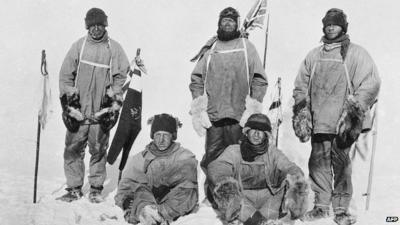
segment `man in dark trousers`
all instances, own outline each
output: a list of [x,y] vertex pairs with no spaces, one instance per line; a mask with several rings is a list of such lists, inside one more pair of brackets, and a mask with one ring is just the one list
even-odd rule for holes
[[373,60],[364,48],[351,42],[347,33],[348,24],[346,15],[342,10],[335,8],[328,10],[322,21],[323,29],[322,46],[317,47],[310,51],[301,65],[295,81],[293,95],[295,99],[293,125],[295,132],[302,142],[307,142],[311,137],[311,145],[312,149],[308,164],[312,190],[315,194],[315,207],[305,215],[303,220],[312,221],[329,216],[330,205],[332,205],[334,214],[334,221],[340,225],[349,225],[355,223],[355,217],[348,212],[349,204],[352,197],[351,164],[349,153],[350,147],[356,140],[361,131],[369,129],[368,124],[368,111],[377,98],[380,86],[380,80],[377,69]]

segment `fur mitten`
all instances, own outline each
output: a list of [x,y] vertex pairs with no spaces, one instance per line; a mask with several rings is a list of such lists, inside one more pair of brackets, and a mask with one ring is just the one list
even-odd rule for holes
[[242,198],[238,182],[233,178],[229,177],[224,179],[216,185],[213,192],[213,196],[216,203],[218,207],[217,209],[220,219],[225,222],[229,222],[233,221],[238,218],[241,208],[241,202]]
[[96,112],[94,116],[98,121],[100,125],[104,132],[108,132],[110,130],[114,127],[118,120],[119,115],[119,111],[122,106],[123,101],[123,97],[119,94],[114,93],[111,87],[108,87],[106,93],[107,94],[103,97],[99,112]]
[[284,205],[283,207],[284,211],[290,214],[290,219],[293,220],[300,218],[305,214],[308,208],[309,201],[308,200],[309,188],[308,184],[303,176],[299,176],[287,175],[288,189],[286,192]]
[[80,99],[79,95],[76,90],[76,92],[71,93],[67,93],[61,96],[60,100],[63,111],[62,113],[62,117],[64,124],[69,131],[73,133],[77,132],[78,131],[80,126],[80,122],[84,120],[84,116],[83,115],[80,111],[81,106],[80,103]]
[[208,99],[206,95],[201,95],[193,100],[191,104],[191,107],[190,114],[192,117],[192,123],[193,127],[197,134],[201,137],[205,135],[206,133],[206,129],[212,126],[212,125],[209,118],[207,113]]
[[245,110],[243,113],[239,123],[241,127],[245,127],[244,126],[248,119],[252,114],[261,113],[262,113],[262,103],[252,98],[248,95],[247,95],[245,103]]
[[133,224],[137,223],[137,219],[136,221],[135,216],[133,210],[133,200],[134,200],[133,196],[127,196],[123,202],[122,208],[124,211],[124,218],[127,223],[131,223]]
[[350,96],[345,102],[344,106],[344,110],[339,120],[337,127],[337,135],[335,140],[337,147],[342,149],[350,147],[357,139],[360,134],[362,130],[363,122],[365,116],[364,111],[359,103],[355,100],[353,96]]
[[299,139],[303,143],[308,141],[311,137],[312,131],[312,119],[310,110],[309,105],[309,103],[304,99],[297,104],[293,106],[293,111],[292,124],[295,134]]

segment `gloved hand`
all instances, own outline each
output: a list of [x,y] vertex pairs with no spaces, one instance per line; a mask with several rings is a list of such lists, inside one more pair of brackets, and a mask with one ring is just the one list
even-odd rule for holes
[[284,212],[290,213],[290,219],[293,220],[301,218],[306,212],[308,208],[309,202],[308,198],[309,190],[309,186],[305,179],[303,175],[292,175],[288,174],[286,180],[288,185],[288,189],[285,194],[285,200],[283,208]]
[[247,94],[245,106],[245,110],[243,113],[239,123],[241,127],[245,127],[244,126],[248,119],[252,114],[258,113],[262,113],[262,103],[257,100],[252,98],[248,95]]
[[357,139],[360,134],[362,130],[363,122],[365,116],[364,111],[359,103],[355,100],[353,96],[349,96],[349,97],[346,101],[344,106],[344,110],[338,122],[337,127],[337,135],[335,141],[337,146],[342,149],[350,147]]
[[154,205],[146,205],[141,211],[139,214],[139,219],[141,224],[144,225],[157,225],[163,222],[164,224],[165,220],[164,219],[159,213],[156,206]]
[[201,137],[205,135],[206,133],[206,129],[211,127],[212,125],[207,112],[208,99],[206,95],[203,95],[196,98],[192,101],[191,106],[190,114],[192,117],[192,123],[193,127],[197,134]]
[[293,111],[292,124],[295,134],[299,139],[303,143],[308,141],[311,137],[312,131],[312,119],[308,101],[305,99],[298,103],[293,106]]
[[80,122],[84,120],[84,116],[80,111],[81,106],[80,104],[80,100],[78,92],[75,88],[71,88],[70,92],[68,92],[64,94],[60,97],[60,102],[63,110],[62,114],[62,118],[64,123],[66,127],[69,131],[74,133],[78,131],[80,126]]
[[123,99],[121,95],[114,92],[112,88],[108,87],[106,90],[106,94],[103,98],[102,103],[100,107],[100,111],[96,112],[94,115],[94,117],[99,123],[104,132],[107,132],[114,127],[116,123],[118,120],[119,115],[119,111],[122,106]]
[[229,177],[217,184],[215,188],[214,187],[214,192],[213,196],[216,203],[217,204],[221,219],[229,223],[237,219],[239,216],[241,209],[241,201],[242,199],[238,182],[233,178]]

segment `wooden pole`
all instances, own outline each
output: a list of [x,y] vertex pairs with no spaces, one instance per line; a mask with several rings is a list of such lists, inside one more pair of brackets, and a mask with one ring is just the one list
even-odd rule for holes
[[372,149],[370,163],[369,173],[367,190],[366,197],[366,208],[364,209],[368,210],[369,208],[371,196],[372,187],[372,183],[374,164],[374,158],[376,150],[377,140],[378,119],[378,102],[376,102],[376,105],[374,110],[373,127],[373,131],[372,135],[373,135]]

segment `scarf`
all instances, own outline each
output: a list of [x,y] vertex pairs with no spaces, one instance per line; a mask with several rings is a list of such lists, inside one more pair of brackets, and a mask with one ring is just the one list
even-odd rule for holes
[[108,36],[108,32],[106,30],[104,34],[100,39],[97,40],[92,38],[92,37],[88,32],[87,39],[88,40],[95,43],[107,42],[109,38]]
[[240,145],[240,149],[243,160],[247,161],[248,162],[253,162],[256,156],[261,155],[267,152],[269,144],[267,136],[262,143],[258,145],[254,145],[251,143],[250,142],[247,137],[244,137],[241,142]]
[[329,51],[337,47],[341,47],[340,52],[341,55],[344,62],[348,49],[350,42],[349,36],[347,33],[336,38],[331,40],[326,38],[324,34],[324,36],[322,36],[321,40],[324,44],[324,49],[328,51]]

